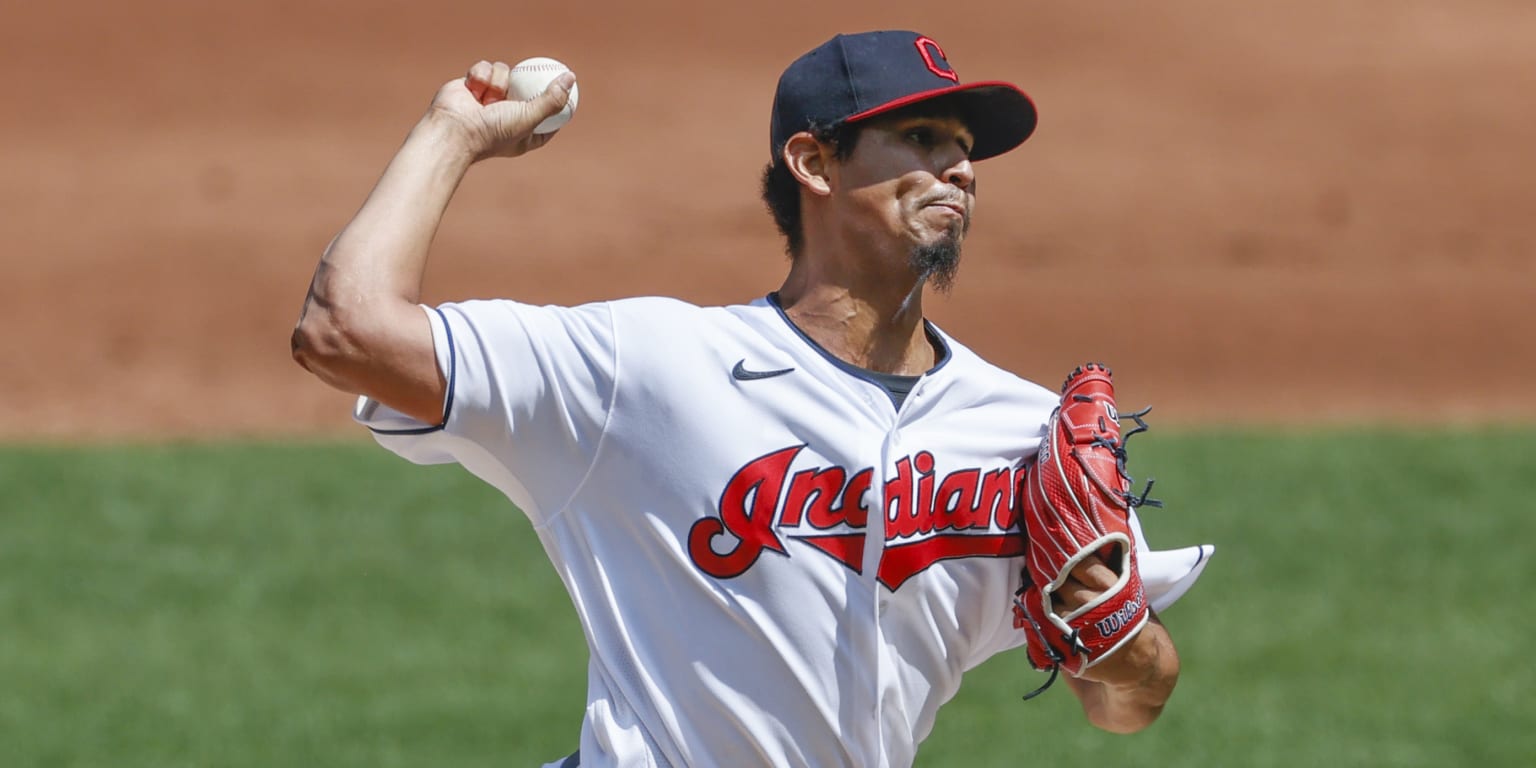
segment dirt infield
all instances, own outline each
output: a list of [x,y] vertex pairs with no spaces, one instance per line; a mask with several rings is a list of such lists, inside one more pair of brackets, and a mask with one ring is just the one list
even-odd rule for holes
[[970,4],[778,2],[759,11],[724,3],[572,3],[531,10],[512,3],[197,3],[180,0],[95,3],[32,5],[10,12],[0,34],[0,65],[9,102],[0,126],[0,230],[4,230],[0,439],[302,434],[349,429],[348,397],[325,389],[288,360],[288,337],[317,255],[357,206],[436,86],[480,57],[558,56],[581,75],[582,113],[547,151],[475,169],[440,232],[429,278],[429,300],[491,295],[557,303],[659,293],[705,303],[745,301],[774,288],[786,265],[754,184],[766,151],[768,101],[782,65],[837,31],[890,27],[921,29],[941,42],[964,79],[1011,78],[1037,99],[1042,128],[1022,150],[980,165],[980,212],[954,296],[932,304],[937,321],[984,354],[1027,377],[1050,383],[1086,357],[1111,361],[1127,402],[1154,402],[1165,422],[1536,421],[1536,186],[1535,182],[1536,5],[1518,0],[1222,3],[1080,4],[979,0]]

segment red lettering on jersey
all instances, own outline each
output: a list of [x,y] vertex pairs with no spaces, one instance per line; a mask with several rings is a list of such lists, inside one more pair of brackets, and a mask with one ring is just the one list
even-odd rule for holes
[[[979,469],[967,469],[948,474],[939,486],[936,499],[937,508],[936,515],[936,523],[942,527],[967,528],[977,524],[975,512],[976,490],[980,480],[981,473]],[[986,521],[984,517],[979,524],[984,526]]]
[[885,535],[887,539],[912,535],[915,531],[914,507],[912,495],[912,460],[910,456],[901,458],[896,464],[897,471],[895,479],[887,479],[884,491],[885,504],[884,505]]
[[1001,528],[1007,528],[1013,526],[1015,514],[1013,508],[1014,471],[1010,469],[997,469],[985,474],[983,478],[980,499],[977,509],[977,514],[981,521],[992,520]]
[[917,522],[916,529],[918,533],[929,533],[937,527],[933,518],[934,504],[934,459],[931,453],[921,450],[913,459],[913,465],[918,474],[915,517]]
[[[765,548],[784,554],[785,550],[774,529],[774,519],[787,470],[794,458],[805,446],[801,445],[779,450],[754,460],[736,472],[722,494],[719,504],[720,518],[708,517],[698,520],[690,529],[688,544],[690,556],[701,570],[719,578],[732,578],[745,572],[757,559]],[[712,546],[712,541],[726,530],[739,540],[735,547],[726,553],[717,553]],[[751,495],[750,508],[746,502]]]
[[842,522],[841,507],[834,509],[833,504],[845,485],[846,471],[839,466],[823,470],[805,470],[795,474],[791,484],[780,523],[781,527],[794,527],[800,524],[802,515],[806,515],[810,526],[821,529],[831,528]]
[[866,468],[856,473],[849,481],[842,495],[843,502],[840,508],[845,516],[847,523],[850,527],[863,529],[867,526],[869,510],[862,499],[871,486],[874,468]]
[[795,537],[796,539],[820,550],[846,566],[856,573],[862,573],[862,555],[864,539],[863,533],[854,534]]
[[891,482],[899,487],[893,491],[891,483],[887,485],[887,498],[905,497],[911,485],[909,467],[916,472],[916,482],[915,497],[901,508],[889,511],[886,528],[888,538],[906,538],[914,535],[930,533],[941,527],[934,518],[934,472],[935,462],[932,454],[926,451],[920,451],[915,456],[899,461],[897,479]]
[[936,75],[958,83],[959,77],[949,64],[947,58],[939,44],[926,36],[916,38],[915,44],[928,69]]
[[1024,540],[1015,533],[985,535],[941,535],[906,544],[888,545],[882,556],[877,575],[879,581],[893,591],[899,588],[905,581],[941,560],[969,557],[990,557],[997,558],[1022,556],[1024,552]]
[[[774,451],[747,463],[730,478],[720,498],[717,516],[696,520],[688,534],[688,554],[702,571],[718,578],[734,578],[752,567],[765,549],[789,556],[780,535],[784,533],[830,556],[856,572],[862,572],[864,544],[871,508],[864,500],[872,486],[874,468],[864,468],[850,475],[845,467],[808,468],[791,474],[790,467],[806,446],[800,445]],[[1023,554],[1023,539],[1017,535],[1013,498],[1016,469],[1007,467],[985,471],[970,467],[939,477],[934,455],[926,450],[897,460],[879,495],[886,544],[876,577],[891,590],[941,560],[970,557],[1015,557]],[[716,550],[717,538],[727,535],[736,541],[724,552]],[[842,528],[848,532],[820,533]]]

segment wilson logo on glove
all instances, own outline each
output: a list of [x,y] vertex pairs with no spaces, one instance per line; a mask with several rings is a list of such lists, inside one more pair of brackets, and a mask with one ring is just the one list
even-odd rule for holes
[[1109,638],[1128,626],[1140,616],[1145,604],[1144,596],[1138,595],[1136,598],[1126,603],[1119,609],[1106,618],[1093,625],[1099,631],[1101,638]]
[[[1026,632],[1028,660],[1037,669],[1053,671],[1047,682],[1024,698],[1032,698],[1050,686],[1060,668],[1077,677],[1127,645],[1145,625],[1150,615],[1136,561],[1136,542],[1128,519],[1132,508],[1162,505],[1147,498],[1152,482],[1139,497],[1130,492],[1131,479],[1126,469],[1125,439],[1146,430],[1145,410],[1126,415],[1137,427],[1122,435],[1110,369],[1092,362],[1077,369],[1064,382],[1061,402],[1049,419],[1035,460],[1023,471],[1016,497],[1020,504],[1020,533],[1026,538],[1023,585],[1016,596],[1016,624]],[[1055,595],[1089,556],[1097,556],[1117,574],[1117,581],[1107,590],[1062,616]]]

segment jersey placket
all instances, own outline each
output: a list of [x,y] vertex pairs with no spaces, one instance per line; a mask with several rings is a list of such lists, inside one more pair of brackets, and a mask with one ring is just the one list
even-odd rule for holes
[[898,695],[897,672],[885,635],[884,623],[888,605],[897,598],[895,593],[879,583],[880,565],[886,550],[888,534],[892,530],[893,514],[902,514],[900,505],[893,511],[888,501],[895,492],[909,504],[915,504],[916,482],[912,476],[906,486],[888,491],[888,487],[899,481],[895,468],[900,460],[911,452],[903,441],[903,429],[907,417],[927,380],[926,375],[917,384],[891,420],[881,447],[878,500],[881,510],[879,527],[875,527],[873,514],[865,540],[863,581],[871,588],[873,597],[873,647],[870,657],[876,660],[872,698],[874,749],[874,765],[888,765],[890,757],[886,752],[885,724],[889,709],[900,704],[892,699]]

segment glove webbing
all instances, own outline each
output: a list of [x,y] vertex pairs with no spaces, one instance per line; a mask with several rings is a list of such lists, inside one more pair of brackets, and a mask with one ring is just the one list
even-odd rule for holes
[[[1150,427],[1142,418],[1153,409],[1149,406],[1139,411],[1119,415],[1121,420],[1130,419],[1136,424],[1134,428],[1123,433],[1118,443],[1103,436],[1109,431],[1104,416],[1099,417],[1100,433],[1094,436],[1089,445],[1095,447],[1103,447],[1110,451],[1115,458],[1117,471],[1129,487],[1134,481],[1127,468],[1128,456],[1126,446],[1132,436],[1149,431]],[[1163,501],[1149,498],[1150,491],[1155,483],[1155,478],[1149,478],[1140,496],[1125,491],[1122,495],[1127,505],[1132,508],[1144,506],[1159,508],[1163,507]],[[1082,395],[1074,395],[1073,399],[1079,402],[1092,402],[1092,398]]]

